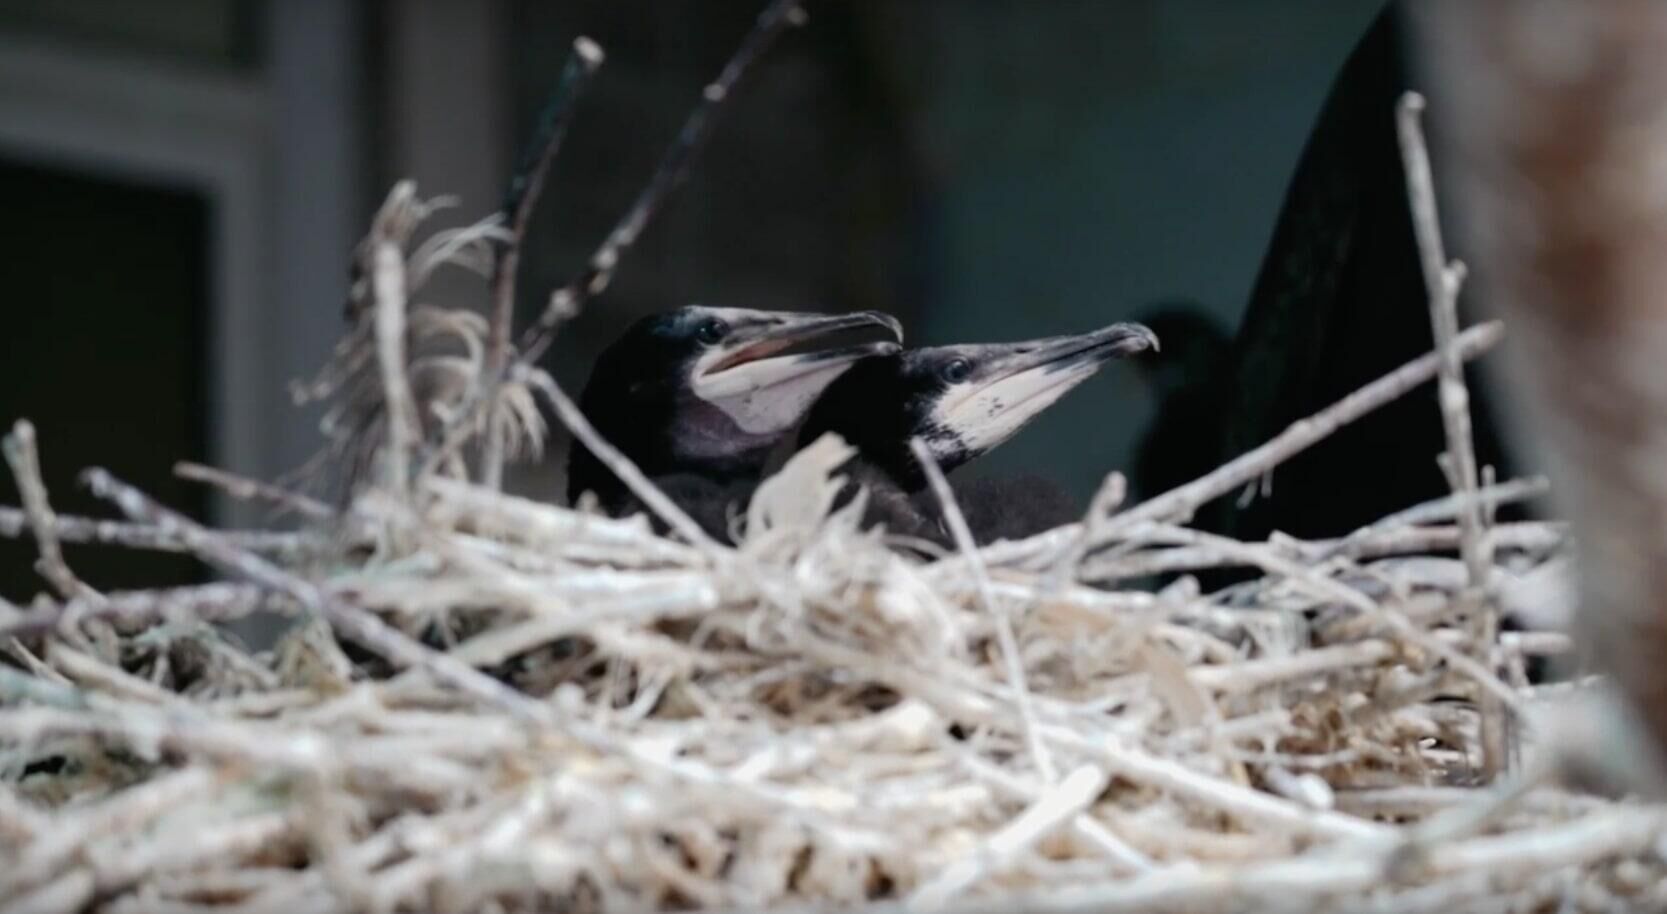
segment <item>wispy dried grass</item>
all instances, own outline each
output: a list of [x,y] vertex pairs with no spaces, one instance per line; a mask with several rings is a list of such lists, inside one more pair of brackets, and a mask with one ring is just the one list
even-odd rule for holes
[[[401,183],[360,248],[347,337],[308,395],[329,400],[328,459],[357,468],[334,504],[195,467],[191,477],[296,509],[306,526],[285,534],[204,529],[97,470],[86,480],[127,518],[103,522],[52,514],[26,426],[7,440],[26,505],[0,517],[0,533],[35,536],[53,594],[0,614],[0,911],[614,911],[684,909],[1417,911],[1650,909],[1667,903],[1660,811],[1557,789],[1541,776],[1552,758],[1535,713],[1590,685],[1530,686],[1525,661],[1570,649],[1559,633],[1502,633],[1478,617],[1564,608],[1564,531],[1553,523],[1493,524],[1491,509],[1544,487],[1455,474],[1455,494],[1331,542],[1236,542],[1185,528],[1192,509],[1258,478],[1339,426],[1488,348],[1497,326],[1442,331],[1442,348],[1192,485],[1123,511],[1115,476],[1082,523],[1038,537],[924,561],[860,526],[861,502],[834,509],[845,445],[831,437],[802,452],[756,493],[737,545],[654,534],[642,518],[610,519],[504,494],[474,479],[470,450],[497,432],[510,454],[535,454],[545,428],[537,397],[581,437],[587,429],[553,380],[513,352],[500,379],[489,370],[490,320],[419,305],[424,279],[451,264],[491,278],[491,223],[414,239],[433,207]],[[62,562],[60,539],[192,552],[237,581],[162,591],[100,593]],[[260,610],[288,612],[297,623],[272,651],[250,652],[211,625]],[[1259,577],[1207,595],[1188,577],[1155,593],[1123,586],[1148,574],[1249,566]],[[648,503],[675,521],[679,513],[616,453],[608,457]],[[464,417],[489,389],[510,421]],[[1514,778],[1489,793],[1495,767]]]

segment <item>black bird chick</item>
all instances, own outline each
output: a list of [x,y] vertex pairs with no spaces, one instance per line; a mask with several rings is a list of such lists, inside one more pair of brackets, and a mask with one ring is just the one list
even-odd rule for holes
[[[892,532],[945,544],[950,540],[938,520],[938,507],[927,487],[925,471],[911,450],[910,441],[918,436],[946,474],[1000,445],[1113,358],[1158,348],[1157,336],[1140,324],[1118,323],[1090,333],[1011,343],[926,347],[862,360],[832,383],[812,407],[798,436],[801,448],[828,432],[837,433],[858,451],[844,471],[852,482],[871,489],[868,522],[883,521]],[[1068,498],[1040,477],[1022,477],[1004,484],[981,481],[967,513],[974,537],[981,542],[1023,536],[1075,518]]]
[[[896,319],[877,311],[838,315],[689,306],[639,319],[600,354],[580,398],[581,409],[599,432],[647,475],[672,480],[675,500],[695,500],[702,491],[719,491],[757,478],[774,446],[799,423],[820,392],[863,357],[896,354],[903,334]],[[575,504],[583,492],[593,492],[604,510],[616,516],[635,508],[635,500],[615,475],[582,444],[575,442],[568,459],[568,498]],[[799,352],[793,350],[841,331],[882,327],[894,340]]]

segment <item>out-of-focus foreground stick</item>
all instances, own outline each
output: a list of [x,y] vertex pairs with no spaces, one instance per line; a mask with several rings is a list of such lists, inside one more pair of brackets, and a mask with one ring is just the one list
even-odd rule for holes
[[1571,522],[1578,546],[1580,601],[1575,628],[1592,665],[1611,677],[1629,708],[1602,727],[1602,746],[1587,746],[1587,761],[1603,760],[1612,786],[1660,791],[1659,758],[1667,757],[1667,3],[1660,0],[1422,0],[1411,12],[1436,130],[1435,166],[1454,190],[1453,220],[1468,239],[1476,291],[1506,326],[1505,366],[1522,433],[1542,452],[1561,511]]

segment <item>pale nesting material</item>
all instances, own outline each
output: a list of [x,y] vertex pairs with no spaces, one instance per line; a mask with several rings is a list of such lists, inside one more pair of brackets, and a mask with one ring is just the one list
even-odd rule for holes
[[[830,506],[847,446],[830,438],[788,463],[748,510],[753,529],[740,548],[696,548],[659,538],[643,523],[591,517],[439,476],[421,478],[408,500],[371,492],[316,531],[380,529],[381,553],[335,538],[335,557],[283,571],[423,642],[396,664],[341,649],[323,621],[302,626],[274,652],[208,665],[192,659],[205,631],[128,615],[145,595],[123,593],[81,625],[110,625],[106,649],[65,632],[15,641],[0,680],[0,742],[7,754],[0,794],[0,845],[16,864],[0,872],[0,896],[12,904],[95,910],[551,910],[864,908],[1082,910],[1357,910],[1363,902],[1440,909],[1484,897],[1483,884],[1532,904],[1659,903],[1664,895],[1657,812],[1539,788],[1477,833],[1454,834],[1402,867],[1396,828],[1479,800],[1476,706],[1477,682],[1432,655],[1432,643],[1463,647],[1469,630],[1450,613],[1462,584],[1439,562],[1336,557],[1241,587],[1232,598],[1173,587],[1158,595],[1056,581],[1046,561],[1024,568],[987,553],[992,592],[1013,622],[1029,692],[1027,725],[976,589],[946,566],[904,556]],[[1307,643],[1256,636],[1273,618],[1318,610]],[[1104,545],[1160,566],[1174,548],[1133,534]],[[1240,544],[1271,561],[1300,562],[1301,544]],[[446,656],[511,687],[494,693],[439,663]],[[1551,553],[1507,549],[1499,560],[1543,568]],[[1531,709],[1546,689],[1500,683]],[[1030,731],[1048,750],[1051,778],[1028,747]],[[1337,586],[1351,586],[1362,608],[1337,602]]]
[[[58,595],[0,612],[0,910],[348,911],[931,910],[1455,910],[1485,899],[1520,910],[1646,909],[1667,904],[1661,812],[1537,785],[1480,816],[1484,698],[1513,714],[1509,748],[1534,761],[1559,737],[1533,729],[1545,702],[1584,685],[1532,686],[1521,675],[1524,657],[1568,650],[1559,634],[1509,632],[1478,644],[1469,570],[1454,559],[1466,507],[1502,501],[1515,484],[1481,488],[1331,543],[1223,541],[1175,525],[1190,493],[1030,539],[930,561],[890,548],[882,531],[860,529],[862,499],[834,508],[850,446],[831,436],[800,452],[757,490],[739,547],[659,537],[642,518],[612,520],[472,484],[464,451],[486,428],[427,420],[480,387],[479,323],[383,298],[366,309],[415,338],[449,337],[462,354],[407,357],[356,321],[337,365],[355,380],[332,395],[375,417],[403,378],[424,419],[400,430],[378,418],[339,443],[381,465],[336,509],[268,488],[248,492],[306,508],[306,530],[268,534],[203,530],[101,474],[91,480],[131,518],[116,528],[47,513],[23,435],[8,445],[30,506],[0,528],[38,536]],[[194,552],[251,583],[103,594],[76,580],[55,546],[60,536]],[[1510,607],[1566,602],[1556,524],[1485,525],[1491,570]],[[395,215],[423,211],[402,191],[378,225],[404,281],[372,283],[381,290],[416,289],[431,257],[465,257],[459,237],[405,254],[412,236]],[[198,621],[234,619],[264,607],[298,616],[298,626],[270,652],[250,653]],[[1183,583],[1153,593],[1124,586],[1147,575],[1226,566],[1251,567],[1259,577],[1217,594]],[[1629,751],[1617,718],[1583,718],[1583,749]],[[436,400],[416,380],[427,371],[463,384]]]

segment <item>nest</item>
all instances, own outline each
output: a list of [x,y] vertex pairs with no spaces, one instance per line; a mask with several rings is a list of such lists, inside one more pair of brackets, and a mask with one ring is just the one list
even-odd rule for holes
[[[21,422],[5,443],[24,505],[0,512],[0,532],[34,537],[51,594],[0,614],[0,907],[7,911],[207,911],[1092,910],[1617,910],[1667,905],[1658,811],[1527,780],[1503,797],[1490,789],[1507,772],[1538,771],[1546,749],[1529,722],[1533,708],[1590,684],[1529,685],[1527,662],[1570,649],[1560,633],[1499,631],[1501,611],[1539,617],[1571,601],[1560,525],[1492,522],[1493,507],[1542,491],[1542,482],[1476,480],[1455,437],[1455,493],[1330,542],[1235,542],[1183,526],[1199,503],[1240,490],[1336,428],[1487,348],[1497,326],[1441,333],[1441,348],[1189,486],[1125,510],[1115,474],[1080,523],[1022,542],[973,547],[941,477],[933,476],[961,548],[928,560],[860,524],[862,500],[836,509],[845,444],[829,437],[797,455],[753,496],[734,546],[710,540],[592,431],[562,389],[532,364],[556,318],[511,347],[505,319],[420,305],[424,281],[436,268],[471,268],[502,302],[504,253],[519,233],[494,223],[413,239],[433,208],[400,184],[362,245],[344,345],[305,395],[331,400],[325,465],[351,470],[331,499],[192,467],[191,476],[302,518],[299,528],[220,531],[178,515],[99,469],[85,479],[125,520],[56,516],[40,483],[33,431]],[[609,462],[672,532],[502,493],[492,462],[538,453],[547,412]],[[157,591],[100,592],[63,562],[61,540],[192,553],[226,574],[216,583]],[[267,611],[293,620],[272,650],[248,650],[218,624]],[[558,318],[604,281],[630,237],[616,233],[553,310]],[[1248,567],[1247,582],[1205,594],[1188,571]]]

